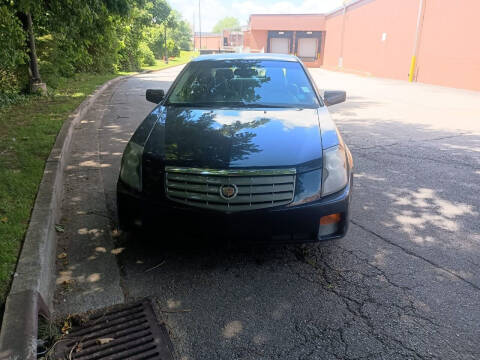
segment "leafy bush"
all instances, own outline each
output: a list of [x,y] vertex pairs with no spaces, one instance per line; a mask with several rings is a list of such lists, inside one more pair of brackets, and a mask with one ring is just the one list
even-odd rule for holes
[[17,69],[23,64],[27,58],[26,52],[24,48],[25,38],[22,27],[12,8],[8,6],[0,6],[0,93],[5,98],[18,92],[22,86]]
[[[13,99],[12,94],[18,94],[27,89],[29,84],[29,61],[24,23],[28,12],[32,17],[39,69],[42,79],[51,88],[57,88],[61,79],[70,77],[80,72],[109,73],[119,71],[137,71],[144,65],[155,66],[155,58],[162,58],[167,50],[170,56],[178,56],[181,48],[187,47],[190,40],[190,28],[178,12],[172,11],[166,0],[77,0],[73,1],[57,0],[40,1],[28,0],[0,0],[0,94],[2,94],[2,103],[6,103]],[[168,36],[167,49],[165,49],[165,26]]]
[[164,36],[162,27],[158,26],[153,26],[146,30],[147,43],[149,47],[153,53],[156,59],[162,59],[164,52]]
[[152,51],[145,42],[141,42],[139,46],[139,49],[142,60],[141,59],[142,65],[154,66],[156,62],[154,54]]
[[167,41],[168,56],[171,57],[176,57],[180,55],[180,49],[176,43],[173,40],[169,39]]

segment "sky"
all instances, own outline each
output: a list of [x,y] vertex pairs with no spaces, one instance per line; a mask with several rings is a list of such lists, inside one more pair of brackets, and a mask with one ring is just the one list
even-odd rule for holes
[[[221,19],[227,16],[233,16],[239,19],[241,25],[247,25],[250,14],[259,13],[291,13],[323,13],[340,7],[343,2],[342,0],[201,0],[201,14],[202,32],[206,32],[211,31],[215,24]],[[195,31],[199,31],[198,22],[198,0],[168,0],[171,7],[180,12],[187,22],[192,23],[194,14],[195,14]]]

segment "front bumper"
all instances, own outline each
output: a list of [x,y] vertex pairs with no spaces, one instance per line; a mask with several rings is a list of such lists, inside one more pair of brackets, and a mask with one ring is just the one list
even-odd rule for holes
[[[339,192],[315,201],[295,206],[282,206],[264,209],[240,212],[226,213],[189,206],[166,199],[159,201],[153,201],[132,190],[119,180],[117,187],[117,205],[121,227],[128,228],[125,222],[146,227],[155,226],[156,231],[180,234],[216,236],[242,239],[242,240],[283,242],[287,243],[320,241],[340,238],[346,235],[348,228],[352,181],[351,177],[349,182],[345,188]],[[320,228],[320,217],[337,213],[341,213],[341,220],[336,226],[324,225]],[[331,226],[325,233],[326,226]]]

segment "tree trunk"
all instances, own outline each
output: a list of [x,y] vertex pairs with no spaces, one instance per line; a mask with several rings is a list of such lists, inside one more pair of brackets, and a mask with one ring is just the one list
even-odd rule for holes
[[36,53],[35,41],[33,29],[33,25],[31,15],[29,12],[24,15],[26,15],[26,23],[28,36],[27,41],[28,46],[29,50],[30,64],[31,76],[31,80],[32,84],[41,83],[41,79],[40,74],[38,68],[38,61]]

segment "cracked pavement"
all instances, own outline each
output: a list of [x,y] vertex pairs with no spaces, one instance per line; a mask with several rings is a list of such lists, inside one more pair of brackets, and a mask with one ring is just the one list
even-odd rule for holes
[[349,234],[344,239],[324,244],[276,246],[236,246],[231,248],[195,243],[168,249],[158,245],[165,240],[159,223],[157,234],[118,234],[115,230],[115,187],[122,152],[132,132],[154,106],[144,100],[146,88],[168,89],[180,67],[124,79],[104,93],[76,131],[63,208],[64,233],[59,234],[59,252],[68,253],[67,259],[59,259],[56,298],[58,315],[150,296],[157,298],[159,315],[169,328],[177,359],[480,359],[480,124],[480,93],[384,79],[368,78],[316,69],[310,70],[319,88],[347,90],[347,103],[331,107],[331,113],[353,153],[355,164],[354,196]]

